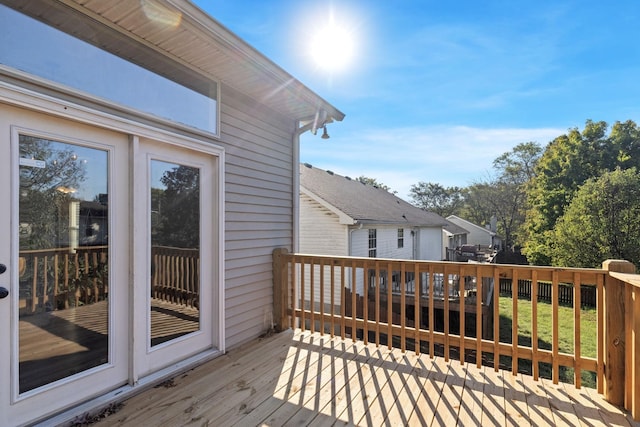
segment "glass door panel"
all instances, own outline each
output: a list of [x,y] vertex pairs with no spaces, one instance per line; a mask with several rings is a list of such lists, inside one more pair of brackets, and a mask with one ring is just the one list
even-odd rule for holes
[[151,260],[150,343],[152,347],[200,330],[200,168],[151,159],[150,220]]
[[18,352],[19,356],[19,392],[23,393],[109,362],[108,306],[109,302],[108,237],[109,202],[108,191],[108,151],[27,135],[19,135],[19,260],[18,264],[19,302]]
[[205,351],[215,351],[214,336],[219,336],[217,318],[219,283],[213,272],[217,265],[214,250],[219,232],[213,226],[218,223],[214,206],[217,193],[216,157],[209,152],[140,138],[134,168],[134,193],[141,196],[134,199],[134,226],[133,247],[133,274],[147,285],[134,288],[134,323],[145,327],[134,327],[134,378],[140,378]]

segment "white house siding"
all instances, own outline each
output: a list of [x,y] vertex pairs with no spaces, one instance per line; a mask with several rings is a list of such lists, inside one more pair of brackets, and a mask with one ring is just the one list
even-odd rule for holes
[[437,228],[433,227],[429,228],[425,227],[419,229],[418,240],[419,247],[418,252],[417,259],[438,261],[442,259],[442,227]]
[[221,143],[225,149],[225,216],[225,265],[226,345],[230,347],[256,337],[271,326],[273,300],[272,281],[272,251],[277,247],[292,248],[293,206],[293,167],[297,173],[298,167],[293,158],[292,137],[296,124],[225,85],[221,86]]
[[477,245],[490,246],[493,244],[493,238],[488,230],[485,231],[471,228],[470,232],[467,239],[468,243]]
[[338,216],[307,195],[301,193],[300,198],[300,244],[299,249],[301,253],[341,256],[348,256],[348,227],[344,224],[340,224]]

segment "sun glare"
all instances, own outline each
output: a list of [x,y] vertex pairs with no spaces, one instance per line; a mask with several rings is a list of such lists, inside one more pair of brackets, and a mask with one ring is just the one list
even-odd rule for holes
[[317,32],[313,38],[311,45],[311,55],[318,66],[329,71],[338,71],[347,67],[352,59],[354,52],[354,42],[351,33],[343,27],[339,26],[333,22]]

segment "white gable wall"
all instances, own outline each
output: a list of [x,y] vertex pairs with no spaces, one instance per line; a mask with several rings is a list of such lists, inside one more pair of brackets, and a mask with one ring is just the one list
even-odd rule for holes
[[464,228],[469,231],[466,243],[476,245],[491,246],[494,244],[494,240],[493,233],[489,230],[460,218],[452,215],[446,219]]
[[337,215],[305,194],[300,194],[300,242],[299,251],[303,253],[325,255],[344,256],[348,256],[348,226],[340,223]]

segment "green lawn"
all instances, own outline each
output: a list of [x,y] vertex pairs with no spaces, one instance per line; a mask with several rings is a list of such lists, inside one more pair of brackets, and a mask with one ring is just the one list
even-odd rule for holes
[[[596,309],[581,309],[580,318],[580,339],[581,355],[588,357],[596,357],[597,347],[597,320]],[[559,306],[559,352],[572,354],[574,350],[574,316],[572,307]],[[518,344],[524,346],[531,346],[532,338],[532,309],[531,300],[519,299],[517,303],[518,319]],[[538,348],[551,350],[552,336],[552,323],[551,304],[538,302]],[[500,296],[500,341],[510,343],[512,342],[512,297]],[[581,375],[583,386],[595,388],[596,384],[595,372],[582,371]],[[574,383],[574,373],[572,368],[560,367],[560,381]],[[551,378],[552,368],[550,364],[540,363],[540,377]],[[520,360],[518,365],[521,372],[528,374],[532,373],[531,362],[527,360]],[[511,357],[501,356],[500,365],[507,369],[511,368]]]

